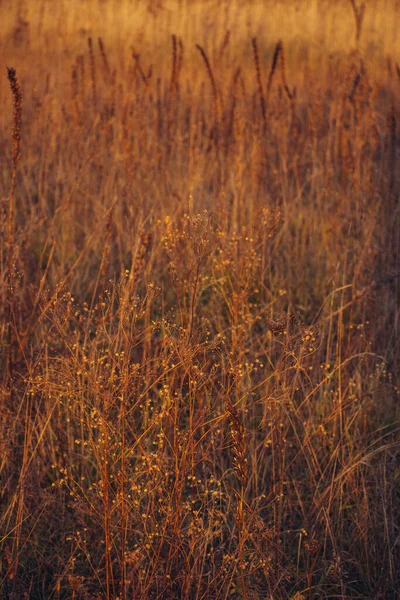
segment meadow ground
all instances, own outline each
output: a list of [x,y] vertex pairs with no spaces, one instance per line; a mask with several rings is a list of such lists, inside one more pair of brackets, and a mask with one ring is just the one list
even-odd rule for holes
[[399,2],[379,0],[366,3],[322,0],[230,1],[39,0],[1,1],[0,141],[0,597],[6,599],[234,600],[395,599],[400,590],[399,311],[400,249],[399,115],[400,75]]

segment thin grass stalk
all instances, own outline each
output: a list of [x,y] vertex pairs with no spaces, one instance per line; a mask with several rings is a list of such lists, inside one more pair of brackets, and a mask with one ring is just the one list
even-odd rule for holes
[[7,309],[8,339],[7,373],[9,381],[12,381],[13,375],[13,361],[12,357],[13,337],[15,314],[15,285],[13,267],[14,245],[14,235],[13,226],[16,180],[18,163],[20,159],[20,149],[22,114],[22,94],[16,73],[15,68],[7,68],[8,79],[13,97],[13,145],[11,155],[12,174],[11,175],[11,187],[9,196],[8,219],[8,236],[7,275],[8,298]]
[[247,600],[243,563],[243,557],[245,538],[245,493],[248,481],[248,463],[246,455],[246,443],[244,426],[236,407],[228,396],[226,399],[226,404],[230,428],[232,442],[233,462],[235,474],[240,484],[239,500],[237,508],[238,548],[243,599]]
[[125,428],[126,411],[125,408],[125,391],[123,391],[120,400],[121,435],[121,471],[120,478],[121,500],[121,575],[120,596],[121,600],[126,600],[127,595],[126,582],[126,538],[127,516],[125,492],[126,473],[125,456],[126,449]]
[[105,539],[105,567],[106,589],[106,599],[109,600],[113,597],[113,582],[112,559],[111,555],[112,545],[111,522],[111,514],[109,492],[110,475],[109,470],[110,447],[109,440],[109,427],[108,423],[109,415],[109,399],[104,399],[104,414],[102,420],[102,429],[101,427],[103,449],[101,459],[101,467],[103,499],[103,523]]
[[390,180],[389,184],[390,188],[390,192],[394,190],[396,178],[396,145],[397,141],[396,128],[396,118],[395,109],[393,103],[392,103],[389,115],[388,116],[388,122],[390,141],[389,157],[390,167]]

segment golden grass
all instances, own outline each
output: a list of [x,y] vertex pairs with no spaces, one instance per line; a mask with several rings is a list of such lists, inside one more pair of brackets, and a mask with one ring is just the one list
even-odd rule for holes
[[171,2],[46,2],[3,3],[0,49],[5,62],[0,82],[0,296],[1,383],[0,456],[0,597],[13,598],[245,600],[266,599],[395,598],[400,585],[399,400],[399,242],[398,111],[400,47],[396,27],[400,6],[383,0],[369,3],[282,0],[274,3],[223,1]]

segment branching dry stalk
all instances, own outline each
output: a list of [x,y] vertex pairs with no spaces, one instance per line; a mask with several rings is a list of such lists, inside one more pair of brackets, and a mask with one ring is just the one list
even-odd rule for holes
[[355,32],[356,44],[359,48],[360,39],[362,30],[363,20],[364,19],[366,6],[363,1],[358,7],[355,0],[349,0],[352,7],[354,17],[355,21]]

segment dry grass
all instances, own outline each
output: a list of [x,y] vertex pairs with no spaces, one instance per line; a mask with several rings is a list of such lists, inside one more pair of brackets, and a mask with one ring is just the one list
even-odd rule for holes
[[348,598],[395,599],[400,586],[399,335],[399,134],[400,45],[396,32],[400,8],[396,2],[311,2],[279,1],[270,6],[248,2],[64,2],[2,2],[0,102],[0,296],[1,381],[0,460],[0,596],[7,599],[114,599],[267,600]]

